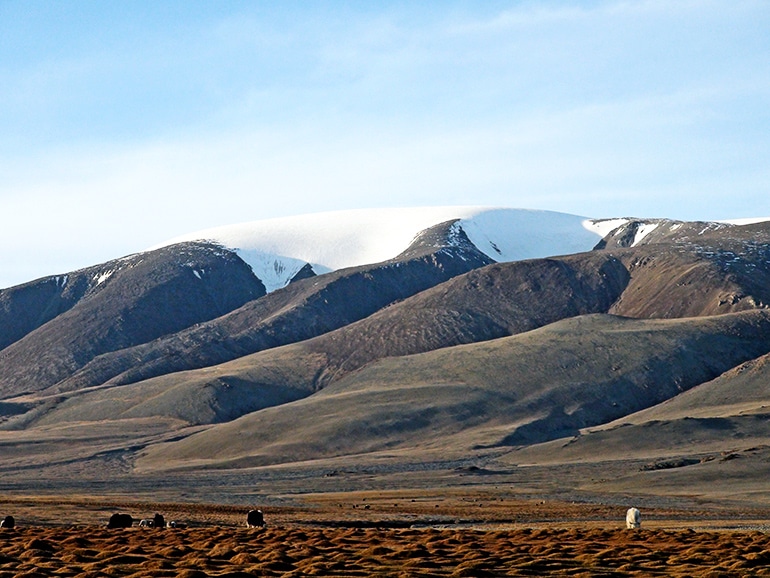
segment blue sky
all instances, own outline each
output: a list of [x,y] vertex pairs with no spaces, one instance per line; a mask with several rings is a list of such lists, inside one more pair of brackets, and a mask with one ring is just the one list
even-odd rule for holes
[[630,216],[709,220],[770,215],[770,4],[764,0],[709,1],[483,2],[236,2],[145,1],[115,2],[0,0],[0,287],[82,267],[141,250],[176,235],[208,227],[300,213],[363,207],[474,204],[554,210],[594,217]]

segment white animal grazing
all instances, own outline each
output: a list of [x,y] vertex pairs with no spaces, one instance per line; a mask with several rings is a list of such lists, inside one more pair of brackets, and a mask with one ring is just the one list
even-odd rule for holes
[[641,514],[639,509],[633,507],[628,509],[626,515],[626,527],[629,529],[635,529],[641,527]]
[[185,529],[187,528],[187,524],[183,522],[172,520],[167,523],[166,527],[169,528]]

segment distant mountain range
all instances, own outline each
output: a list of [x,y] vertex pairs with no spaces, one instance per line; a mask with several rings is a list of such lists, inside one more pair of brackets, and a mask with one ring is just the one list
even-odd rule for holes
[[[184,468],[238,468],[311,460],[386,454],[428,460],[433,456],[464,456],[505,450],[530,462],[572,460],[583,451],[596,456],[626,440],[640,455],[712,451],[735,446],[735,436],[713,436],[714,419],[749,445],[770,438],[770,380],[770,221],[739,224],[627,218],[595,220],[554,212],[461,207],[339,212],[255,222],[194,233],[143,252],[77,271],[51,276],[0,291],[0,441],[11,447],[0,470],[35,465],[49,467],[120,451],[135,472]],[[649,435],[653,420],[665,436]],[[112,427],[122,434],[113,438],[102,434]],[[50,439],[71,439],[64,448]]]

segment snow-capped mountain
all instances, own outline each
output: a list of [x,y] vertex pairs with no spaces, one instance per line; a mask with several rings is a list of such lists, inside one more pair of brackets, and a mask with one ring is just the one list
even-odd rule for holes
[[495,261],[504,262],[589,251],[612,229],[622,224],[625,220],[595,221],[579,216],[559,212],[487,207],[449,207],[395,208],[331,212],[255,221],[199,231],[171,239],[153,248],[197,240],[213,242],[235,251],[251,268],[269,292],[287,285],[302,268],[310,265],[314,273],[321,274],[343,268],[386,261],[405,251],[420,232],[441,223],[452,221],[480,251]]

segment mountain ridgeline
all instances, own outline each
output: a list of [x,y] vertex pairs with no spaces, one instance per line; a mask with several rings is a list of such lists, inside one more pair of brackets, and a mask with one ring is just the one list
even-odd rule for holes
[[129,423],[153,423],[153,438],[140,429],[111,449],[131,454],[136,471],[175,468],[241,467],[392,452],[414,455],[465,455],[509,448],[536,461],[539,447],[554,461],[553,439],[577,439],[564,453],[597,450],[591,439],[611,439],[610,423],[625,423],[618,433],[660,419],[672,424],[694,413],[731,420],[740,412],[761,415],[770,398],[770,223],[735,225],[635,219],[622,219],[588,251],[498,263],[470,240],[462,219],[437,223],[416,235],[411,245],[387,261],[338,269],[317,276],[310,261],[283,287],[270,292],[236,251],[211,240],[184,242],[0,291],[0,430],[34,433]]

